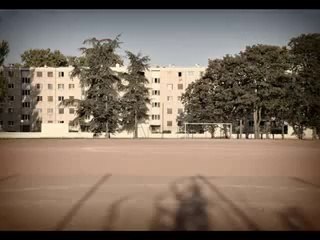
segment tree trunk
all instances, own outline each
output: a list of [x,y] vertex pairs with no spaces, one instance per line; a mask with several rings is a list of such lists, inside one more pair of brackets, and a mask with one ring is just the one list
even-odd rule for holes
[[213,126],[211,127],[210,128],[211,139],[214,139],[215,133],[215,128]]
[[[106,132],[105,136],[106,138],[110,139],[109,126],[108,119],[106,122]],[[108,99],[107,97],[106,106],[106,112],[108,112],[108,101],[107,103]]]
[[266,124],[265,126],[267,127],[265,127],[266,131],[266,138],[269,139],[270,139],[269,133],[270,129],[270,121],[268,121],[270,120],[266,121],[265,125]]
[[258,114],[257,110],[254,110],[253,116],[254,124],[254,138],[257,139],[259,138],[258,128],[257,124],[258,120]]
[[134,125],[135,123],[134,137],[135,139],[138,138],[138,123],[137,114],[137,110],[135,110],[135,121]]
[[109,139],[110,137],[109,128],[109,124],[107,120],[106,125],[106,132],[105,137]]
[[223,125],[224,138],[227,139],[228,139],[227,126],[225,125]]
[[312,139],[315,140],[317,139],[317,135],[316,132],[317,132],[315,127],[313,127],[312,130]]
[[[262,108],[258,109],[258,113],[257,126],[257,133],[258,131],[257,135],[259,136],[260,134],[260,130],[261,116],[261,109]],[[262,136],[261,134],[261,138],[262,140]]]
[[284,140],[284,121],[281,121],[281,130],[282,140]]
[[240,134],[240,139],[242,139],[242,118],[240,121],[240,132],[239,130]]
[[246,139],[249,139],[249,129],[247,117],[246,116],[244,120],[245,128],[245,135]]
[[297,128],[296,133],[297,135],[299,140],[302,140],[303,138],[303,126],[301,125],[297,125],[296,130]]

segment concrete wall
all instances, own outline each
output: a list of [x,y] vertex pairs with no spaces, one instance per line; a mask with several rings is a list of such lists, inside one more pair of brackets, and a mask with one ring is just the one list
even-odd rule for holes
[[55,136],[53,135],[59,136],[60,134],[64,135],[69,133],[68,128],[68,124],[64,123],[64,124],[49,123],[51,124],[43,123],[42,122],[41,132],[44,134],[50,135]]
[[[43,124],[44,132],[0,132],[0,139],[3,138],[93,138],[93,133],[83,132],[68,132],[68,128],[67,124]],[[139,128],[138,134],[139,138],[144,138],[155,139],[159,138],[168,139],[210,139],[210,134],[206,133],[202,134],[192,134],[176,133],[166,134],[156,133],[152,133],[148,130],[149,128],[148,124],[141,124]],[[133,133],[129,133],[124,131],[120,133],[111,134],[111,138],[133,138]],[[285,134],[285,139],[297,139],[297,137],[292,134],[293,130],[290,126],[288,129],[288,134]],[[306,129],[304,139],[312,139],[312,129]],[[275,139],[282,139],[281,133],[276,135],[274,135]],[[237,134],[232,134],[231,139],[237,139]],[[248,139],[254,139],[254,135],[250,134]],[[105,138],[104,134],[99,135],[101,136],[94,138]],[[245,139],[245,134],[243,134],[241,139]],[[219,138],[219,134],[216,134],[216,137]],[[272,139],[272,135],[270,133],[270,139]],[[263,135],[264,139],[266,139],[266,135]]]

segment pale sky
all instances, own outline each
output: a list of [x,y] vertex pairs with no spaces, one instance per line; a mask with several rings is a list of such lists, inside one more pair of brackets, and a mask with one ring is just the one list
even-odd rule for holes
[[82,43],[85,39],[93,37],[100,38],[112,38],[121,33],[121,47],[120,54],[124,56],[124,50],[129,50],[135,53],[140,51],[151,58],[151,65],[163,65],[174,64],[178,66],[207,65],[208,58],[220,58],[226,54],[234,54],[244,49],[246,45],[260,44],[286,45],[290,39],[304,33],[320,33],[320,10],[0,10],[0,40],[8,40],[10,47],[10,53],[5,63],[13,63],[20,62],[20,55],[29,48],[49,48],[53,50],[60,50],[63,54],[76,56],[80,54],[79,48],[83,47]]

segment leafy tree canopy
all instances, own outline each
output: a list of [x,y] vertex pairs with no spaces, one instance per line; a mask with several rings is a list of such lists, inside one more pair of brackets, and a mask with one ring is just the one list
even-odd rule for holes
[[49,48],[47,49],[31,49],[27,50],[21,55],[21,59],[24,66],[27,67],[42,67],[46,66],[51,67],[63,67],[68,66],[68,61],[66,57],[58,50],[53,51],[53,53]]

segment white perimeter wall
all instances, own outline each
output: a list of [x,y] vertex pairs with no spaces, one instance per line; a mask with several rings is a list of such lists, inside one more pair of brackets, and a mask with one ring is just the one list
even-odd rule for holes
[[[0,138],[93,138],[93,133],[85,132],[68,132],[68,124],[51,124],[42,124],[42,132],[0,132]],[[206,139],[210,138],[210,134],[207,133],[203,134],[187,134],[187,136],[183,133],[169,133],[171,134],[151,133],[150,129],[148,124],[139,124],[138,134],[139,138],[160,138],[197,139]],[[121,132],[122,133],[111,134],[111,138],[133,138],[133,132],[129,133],[125,131]],[[288,134],[285,134],[285,139],[297,139],[297,136],[292,135],[293,131],[292,127],[288,126]],[[304,139],[312,139],[312,129],[306,129]],[[282,139],[281,133],[276,135],[274,135],[275,139]],[[236,139],[238,134],[232,134],[232,139]],[[97,138],[105,138],[105,134],[103,133]],[[250,133],[249,138],[253,140],[254,135]],[[243,134],[241,139],[245,139],[245,134]],[[220,134],[216,134],[216,138],[220,136]],[[264,133],[263,137],[265,140],[266,136]],[[270,134],[270,139],[272,139],[272,134]]]

